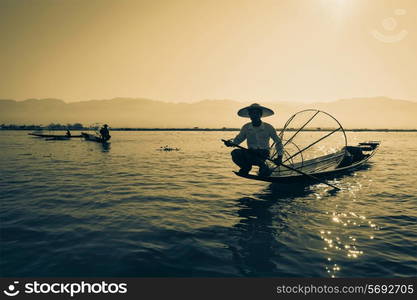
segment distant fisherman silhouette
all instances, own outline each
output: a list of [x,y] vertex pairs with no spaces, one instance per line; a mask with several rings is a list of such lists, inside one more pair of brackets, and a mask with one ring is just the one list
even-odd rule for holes
[[108,126],[107,124],[104,124],[102,128],[100,130],[100,134],[102,138],[104,141],[108,141],[111,137],[109,133]]
[[265,161],[270,156],[269,147],[270,149],[269,142],[270,138],[274,141],[277,152],[277,158],[274,159],[275,163],[279,165],[282,161],[283,151],[283,147],[281,139],[278,136],[274,127],[266,122],[262,122],[261,118],[273,115],[275,113],[270,109],[256,103],[243,108],[238,111],[238,115],[242,117],[250,118],[251,122],[245,124],[241,129],[239,134],[234,139],[223,142],[227,147],[232,147],[241,143],[246,139],[249,150],[240,149],[236,149],[231,152],[232,160],[240,167],[239,174],[243,175],[247,175],[252,168],[253,165],[259,166],[259,176],[266,177],[271,175],[271,171],[266,164]]

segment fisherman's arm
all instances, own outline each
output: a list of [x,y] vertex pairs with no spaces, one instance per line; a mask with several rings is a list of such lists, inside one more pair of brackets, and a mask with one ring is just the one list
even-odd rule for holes
[[224,142],[226,146],[231,147],[235,145],[238,145],[243,142],[246,138],[246,126],[243,126],[240,131],[238,135],[235,138]]
[[277,135],[275,128],[274,129],[271,125],[271,137],[274,142],[275,142],[275,146],[277,153],[277,157],[274,161],[278,164],[282,163],[282,159],[284,151],[282,142],[281,138]]

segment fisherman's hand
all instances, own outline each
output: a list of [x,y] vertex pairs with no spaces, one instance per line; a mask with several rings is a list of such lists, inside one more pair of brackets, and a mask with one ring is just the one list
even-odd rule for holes
[[225,146],[229,147],[233,147],[234,145],[232,141],[230,140],[225,140],[224,142]]
[[276,165],[281,165],[282,163],[282,156],[276,156],[278,157],[273,160]]

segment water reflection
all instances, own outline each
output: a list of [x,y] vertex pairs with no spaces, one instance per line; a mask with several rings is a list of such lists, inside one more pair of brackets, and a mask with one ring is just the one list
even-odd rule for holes
[[[2,242],[3,258],[0,268],[4,275],[17,276],[87,274],[97,274],[139,276],[214,276],[337,277],[403,277],[417,274],[415,248],[416,243],[417,221],[415,215],[417,155],[408,155],[416,152],[416,133],[380,134],[375,138],[387,140],[380,152],[371,162],[369,170],[359,171],[335,183],[344,189],[334,196],[325,191],[328,187],[315,183],[307,188],[273,186],[237,178],[229,171],[233,168],[230,158],[216,142],[225,133],[199,132],[168,133],[164,132],[116,132],[109,153],[102,153],[102,144],[77,140],[49,143],[27,137],[25,132],[0,131],[0,143],[3,151],[0,160],[0,193],[4,199],[0,215],[3,232],[12,232],[7,243]],[[160,152],[154,150],[166,144],[178,147],[182,151]],[[353,133],[361,140],[374,138],[375,133]],[[26,238],[27,234],[34,236],[39,228],[39,234],[49,233],[36,241]],[[108,254],[109,243],[114,244],[117,251]],[[31,258],[33,262],[22,269],[22,262]],[[38,253],[49,253],[52,248],[57,255],[34,255]],[[78,260],[88,255],[89,264]]]
[[109,152],[111,147],[111,143],[101,143],[102,147],[102,152]]
[[312,193],[311,189],[299,188],[292,188],[282,189],[282,186],[272,184],[266,188],[263,192],[235,200],[239,208],[238,215],[241,219],[239,223],[235,224],[233,228],[234,234],[237,238],[236,244],[229,248],[232,252],[234,261],[240,272],[243,276],[254,277],[271,277],[283,274],[283,270],[278,270],[277,263],[280,259],[282,248],[287,247],[280,239],[280,235],[288,226],[287,219],[292,206],[293,200],[300,197],[304,197]]

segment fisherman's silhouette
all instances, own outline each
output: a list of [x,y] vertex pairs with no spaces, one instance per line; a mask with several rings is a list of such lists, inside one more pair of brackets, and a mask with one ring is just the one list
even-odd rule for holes
[[281,140],[278,136],[274,127],[268,123],[262,121],[261,118],[270,116],[274,114],[272,110],[256,103],[243,108],[238,111],[239,116],[251,119],[251,122],[245,124],[240,131],[240,133],[232,140],[223,141],[227,147],[234,147],[247,139],[248,149],[236,149],[231,152],[233,162],[240,167],[239,174],[243,175],[247,175],[252,168],[253,165],[259,166],[259,176],[269,177],[272,172],[264,161],[270,158],[269,140],[271,139],[275,142],[275,146],[277,153],[277,157],[272,160],[278,165],[282,162],[283,150],[283,146]]
[[101,137],[103,140],[104,141],[108,141],[111,137],[109,133],[108,126],[107,124],[104,124],[102,128],[101,128],[99,132],[100,132]]

